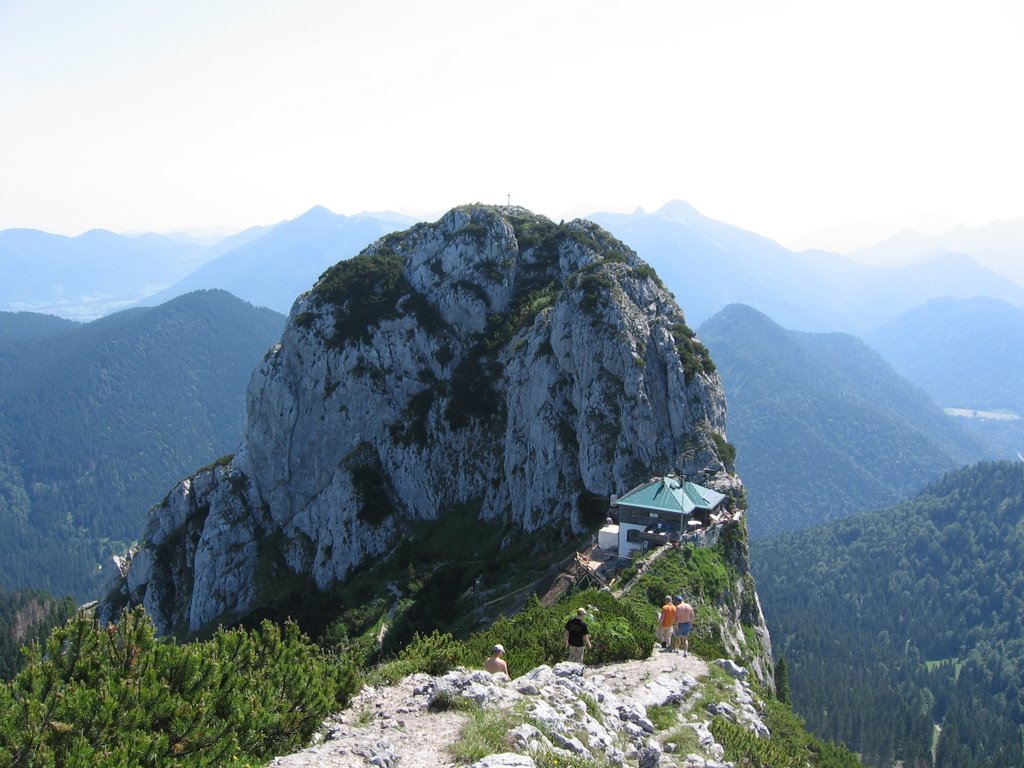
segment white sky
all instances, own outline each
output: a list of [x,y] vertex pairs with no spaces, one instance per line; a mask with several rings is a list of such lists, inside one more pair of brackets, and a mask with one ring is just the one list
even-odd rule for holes
[[0,228],[27,227],[74,235],[91,228],[167,231],[182,227],[267,224],[295,217],[316,203],[340,213],[391,209],[425,217],[466,202],[518,203],[558,220],[601,210],[655,209],[671,199],[685,199],[706,214],[797,247],[846,248],[868,244],[906,226],[928,232],[1024,216],[1024,11],[1020,0],[903,1],[755,0],[517,0],[232,1],[222,0],[0,0]]

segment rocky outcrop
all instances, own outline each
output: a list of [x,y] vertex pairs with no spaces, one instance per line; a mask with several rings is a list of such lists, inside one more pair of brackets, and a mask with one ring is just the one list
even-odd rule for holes
[[[731,686],[720,685],[711,693],[707,664],[697,658],[656,654],[649,659],[584,670],[583,665],[568,663],[538,667],[515,679],[461,668],[442,676],[414,675],[389,688],[365,689],[346,710],[326,720],[313,747],[272,761],[272,768],[363,768],[367,766],[399,766],[403,768],[438,768],[468,763],[456,760],[457,745],[471,709],[500,723],[505,735],[499,750],[470,763],[477,768],[523,768],[574,760],[596,765],[656,767],[725,768],[723,747],[717,743],[709,727],[714,716],[730,720],[763,739],[772,737],[760,714],[762,704],[739,668],[730,668],[736,678]],[[650,708],[671,705],[675,724],[666,724],[662,716],[657,727],[649,714]]]
[[706,350],[685,324],[683,313],[652,270],[624,245],[590,222],[555,223],[520,208],[472,206],[454,209],[436,222],[387,236],[354,258],[331,267],[291,311],[283,336],[252,375],[244,437],[233,459],[183,480],[149,515],[141,544],[99,608],[100,618],[113,618],[126,603],[143,603],[162,634],[188,635],[241,618],[275,601],[290,581],[322,589],[343,579],[361,562],[388,553],[410,520],[429,520],[458,505],[475,505],[480,515],[530,532],[543,527],[578,533],[586,528],[580,498],[623,492],[654,473],[710,471],[710,484],[735,493],[739,480],[727,472],[720,452],[725,444],[725,401],[720,381]]

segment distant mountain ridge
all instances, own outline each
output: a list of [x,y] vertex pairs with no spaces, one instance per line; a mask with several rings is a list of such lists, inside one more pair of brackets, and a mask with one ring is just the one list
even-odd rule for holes
[[90,320],[131,305],[149,293],[177,281],[196,268],[207,256],[206,248],[197,245],[177,242],[158,236],[143,239],[128,237],[102,230],[92,230],[72,239],[34,230],[12,229],[0,231],[0,271],[5,277],[0,283],[0,311],[27,311],[58,315],[78,320]]
[[864,334],[865,341],[880,352],[900,373],[930,394],[940,406],[983,410],[1009,410],[1024,417],[1024,390],[1021,386],[1021,375],[1024,370],[1024,308],[991,298],[978,297],[969,299],[938,298],[931,300]]
[[729,435],[737,450],[737,465],[744,476],[751,507],[749,526],[753,538],[810,527],[863,510],[895,503],[955,467],[992,456],[984,445],[898,374],[860,340],[847,334],[814,334],[787,330],[752,308],[734,304],[716,315],[698,329],[699,336],[710,349],[723,380],[729,404]]
[[[650,214],[639,209],[632,214],[596,212],[588,217],[636,249],[687,307],[687,315],[696,326],[730,303],[752,305],[788,328],[820,332],[833,331],[863,333],[932,298],[988,296],[1024,306],[1024,287],[979,264],[997,262],[932,248],[927,257],[905,255],[916,246],[908,241],[879,246],[882,264],[872,266],[838,254],[815,251],[795,253],[765,237],[702,215],[694,206],[677,199]],[[206,246],[203,240],[178,234],[125,237],[104,233],[109,243],[97,252],[91,232],[73,240],[35,232],[38,242],[31,259],[10,244],[23,230],[0,231],[0,264],[23,278],[7,292],[0,289],[0,309],[49,312],[76,319],[90,319],[136,303],[152,305],[195,289],[222,288],[256,305],[287,313],[293,301],[332,263],[352,256],[379,236],[414,223],[413,218],[389,212],[342,216],[317,205],[299,217],[266,227],[256,227]],[[1019,253],[1024,237],[1008,222],[999,264],[1009,263],[1013,242]],[[102,259],[128,250],[137,255],[122,270],[102,268]],[[80,275],[65,263],[73,250],[77,262],[100,259],[95,275]],[[146,263],[145,280],[129,280]]]
[[[158,307],[125,310],[84,325],[61,320],[45,334],[0,343],[0,526],[0,589],[35,587],[84,599],[98,591],[97,569],[109,555],[136,537],[145,510],[162,498],[180,475],[236,448],[245,413],[245,388],[254,367],[280,333],[284,317],[267,309],[255,308],[220,290],[188,294]],[[0,339],[10,337],[3,329],[24,324],[25,316],[0,313]]]
[[341,216],[317,205],[299,217],[270,226],[253,227],[225,238],[205,238],[147,233],[124,235],[97,229],[72,238],[37,231],[15,229],[0,231],[0,268],[6,279],[0,286],[0,311],[24,311],[51,314],[85,322],[132,306],[154,306],[194,290],[223,289],[248,302],[286,314],[295,298],[310,286],[328,266],[353,255],[378,237],[413,222],[410,218],[386,212]]
[[860,261],[884,264],[907,264],[919,262],[933,255],[943,253],[965,254],[981,265],[1007,276],[1019,285],[1024,286],[1024,263],[1021,258],[1024,248],[1024,218],[1016,218],[971,228],[961,226],[937,235],[927,235],[911,230],[905,230],[884,241],[855,252],[852,256]]
[[589,217],[635,248],[654,268],[687,308],[687,315],[696,326],[727,305],[737,303],[753,306],[788,328],[818,332],[835,331],[861,333],[935,296],[991,296],[1019,305],[1024,303],[1024,288],[962,256],[940,255],[926,262],[892,268],[864,265],[842,255],[820,251],[793,253],[772,240],[704,216],[688,203],[673,201],[652,214],[639,210],[633,214],[594,213]]
[[412,219],[394,214],[360,214],[349,216],[335,214],[321,206],[316,206],[300,216],[268,228],[258,236],[224,251],[175,284],[144,300],[146,304],[160,303],[188,291],[215,288],[226,290],[248,302],[287,314],[296,298],[313,284],[326,269],[341,260],[350,258],[380,236],[413,223]]

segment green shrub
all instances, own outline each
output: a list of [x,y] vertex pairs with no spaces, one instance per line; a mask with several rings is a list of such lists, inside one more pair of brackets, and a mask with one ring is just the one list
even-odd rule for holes
[[579,278],[579,284],[583,292],[583,297],[580,302],[580,308],[587,312],[593,312],[601,305],[607,301],[607,297],[613,286],[613,281],[607,275],[590,272],[586,272]]
[[720,457],[728,470],[731,472],[735,471],[735,463],[737,451],[734,445],[726,441],[722,435],[716,432],[712,432],[711,436],[715,444]]
[[657,274],[653,267],[647,264],[640,264],[633,267],[632,271],[635,276],[641,279],[651,279],[659,288],[664,289],[664,284],[660,277]]
[[312,291],[317,301],[336,306],[333,344],[339,346],[350,340],[369,338],[370,328],[384,317],[394,316],[397,300],[410,289],[403,276],[404,259],[388,248],[381,248],[374,252],[364,252],[350,259],[338,262],[323,274]]
[[392,234],[351,259],[339,262],[325,271],[313,289],[313,298],[321,305],[331,305],[334,316],[333,336],[328,340],[328,346],[341,347],[350,341],[369,340],[373,329],[384,320],[396,318],[405,313],[414,315],[421,326],[430,333],[444,333],[447,328],[439,313],[429,303],[424,296],[413,289],[404,276],[405,259],[393,250],[401,239]]
[[550,607],[542,606],[536,598],[531,598],[522,612],[511,618],[501,618],[488,629],[471,636],[465,643],[471,658],[483,660],[496,642],[504,644],[511,677],[515,677],[543,664],[551,665],[567,659],[567,653],[563,644],[564,626],[580,606],[594,606],[586,618],[593,647],[586,653],[585,662],[595,664],[648,657],[654,644],[653,623],[637,615],[632,607],[605,592],[588,590],[571,596]]
[[449,634],[435,631],[428,635],[415,634],[412,641],[400,652],[399,659],[416,663],[416,671],[421,671],[433,675],[441,675],[467,661],[467,650],[464,644],[456,640]]
[[39,766],[130,765],[135,766],[202,766],[226,764],[240,755],[261,760],[303,746],[326,714],[346,703],[359,685],[355,666],[330,660],[291,624],[280,627],[266,622],[256,631],[218,631],[209,642],[181,644],[156,639],[152,623],[140,607],[122,614],[119,625],[100,629],[92,620],[80,616],[51,633],[44,646],[34,645],[28,652],[28,663],[13,681],[0,687],[0,765]]
[[710,727],[711,732],[724,749],[726,760],[746,765],[776,768],[800,768],[807,764],[807,754],[790,753],[775,740],[762,739],[746,728],[721,717],[717,717],[712,720]]
[[716,368],[707,348],[695,338],[695,332],[684,323],[677,323],[672,325],[671,332],[675,342],[675,346],[687,378],[690,378],[700,371],[709,374],[714,372]]
[[533,756],[537,768],[603,768],[609,764],[601,755],[595,755],[596,760],[592,760],[580,755],[570,754],[566,755],[564,752],[546,751]]

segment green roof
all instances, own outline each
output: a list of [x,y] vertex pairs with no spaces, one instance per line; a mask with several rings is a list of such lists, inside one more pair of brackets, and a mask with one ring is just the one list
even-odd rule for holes
[[668,476],[654,478],[628,492],[616,501],[616,505],[689,515],[696,509],[712,510],[726,498],[724,494],[688,481],[680,483],[678,478]]

